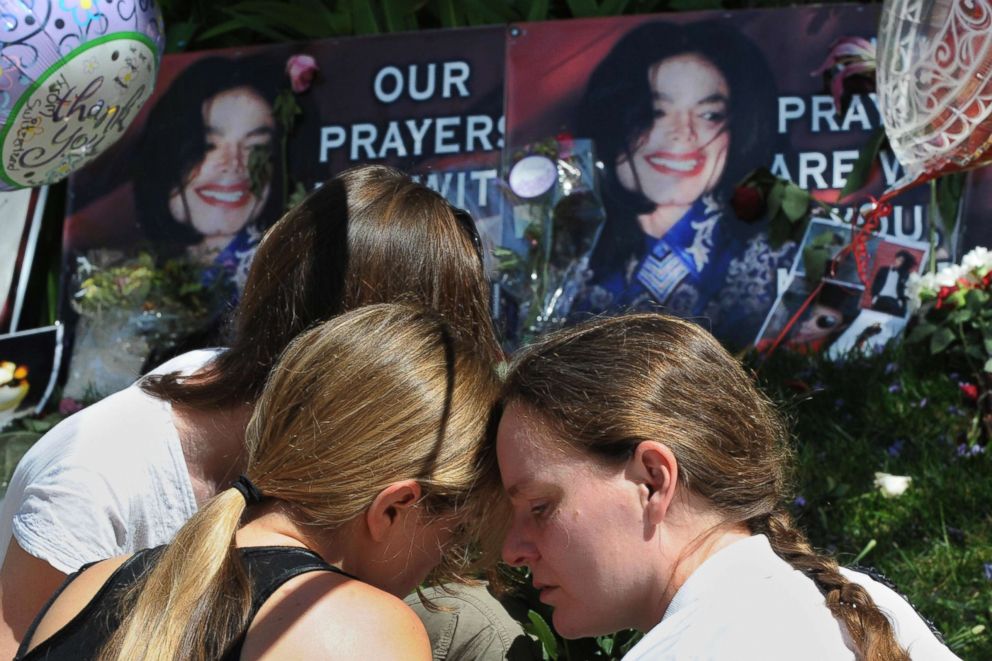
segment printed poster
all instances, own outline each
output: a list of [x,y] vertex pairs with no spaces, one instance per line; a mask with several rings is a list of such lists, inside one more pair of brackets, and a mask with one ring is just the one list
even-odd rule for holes
[[[497,187],[499,154],[503,144],[503,103],[504,29],[497,27],[421,32],[171,55],[164,58],[154,95],[117,145],[70,179],[64,239],[64,314],[71,324],[78,315],[100,315],[99,325],[115,323],[145,331],[147,342],[127,340],[146,368],[176,351],[218,342],[223,319],[243,285],[252,256],[264,230],[279,218],[292,199],[351,166],[364,163],[390,164],[413,174],[477,217],[484,239],[492,246],[500,235]],[[111,364],[83,347],[72,356],[72,390],[83,393],[89,383],[126,383],[131,375],[90,374],[89,364]],[[294,93],[285,69],[290,56],[312,55],[319,70],[308,91]],[[162,269],[191,283],[180,305],[161,300],[176,283],[161,283]],[[90,305],[80,284],[112,270],[122,286],[86,288],[91,300],[99,293],[99,306]],[[286,99],[299,108],[285,121]]]

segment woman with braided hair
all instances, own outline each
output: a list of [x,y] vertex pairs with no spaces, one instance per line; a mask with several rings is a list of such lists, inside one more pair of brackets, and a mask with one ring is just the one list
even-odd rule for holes
[[555,629],[566,638],[602,635],[630,627],[647,633],[625,659],[854,660],[956,659],[907,602],[886,586],[815,551],[783,507],[789,486],[791,453],[786,429],[777,411],[736,360],[696,324],[660,314],[640,314],[596,320],[552,334],[523,350],[513,361],[505,387],[505,405],[494,446],[506,494],[512,505],[512,521],[502,549],[506,563],[527,567],[542,602],[552,607]]

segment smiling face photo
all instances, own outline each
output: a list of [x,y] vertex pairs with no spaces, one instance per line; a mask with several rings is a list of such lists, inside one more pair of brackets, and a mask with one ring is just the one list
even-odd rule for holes
[[270,147],[275,126],[271,106],[254,90],[246,86],[224,91],[203,103],[206,151],[202,161],[191,170],[183,187],[172,192],[169,199],[169,209],[176,220],[190,225],[206,237],[230,237],[257,218],[269,197],[271,185],[267,182],[257,195],[252,191],[248,163],[253,149]]
[[665,59],[648,70],[654,119],[650,128],[637,142],[629,154],[621,154],[617,161],[617,179],[628,191],[640,191],[652,202],[659,206],[689,206],[700,196],[714,188],[724,170],[730,139],[728,128],[730,96],[728,83],[718,69],[706,59],[696,54],[689,53]]

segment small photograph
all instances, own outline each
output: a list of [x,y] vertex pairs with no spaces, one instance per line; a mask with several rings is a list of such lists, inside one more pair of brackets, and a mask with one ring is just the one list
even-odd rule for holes
[[[805,353],[827,351],[833,360],[851,351],[877,351],[890,339],[899,335],[905,326],[909,311],[906,287],[910,274],[919,270],[926,260],[929,246],[925,243],[871,235],[865,243],[868,257],[865,272],[865,281],[861,280],[853,253],[849,252],[832,269],[830,263],[850,242],[850,226],[815,218],[810,224],[800,247],[801,259],[796,260],[789,278],[790,283],[769,314],[755,345],[762,352],[775,346]],[[776,346],[776,342],[788,325],[788,331]],[[792,320],[801,308],[802,316]]]
[[906,287],[910,274],[920,270],[926,253],[926,248],[915,248],[909,245],[884,240],[877,248],[874,254],[872,273],[870,279],[870,286],[866,290],[862,306],[878,312],[904,318],[908,312],[908,302]]
[[56,325],[32,330],[0,335],[0,430],[17,417],[40,412],[53,392],[61,357],[62,325]]
[[860,288],[833,282],[824,282],[808,305],[803,309],[812,292],[816,291],[816,284],[800,277],[795,277],[786,292],[780,297],[768,318],[756,345],[759,351],[766,351],[772,347],[781,334],[786,333],[777,347],[803,353],[816,353],[826,350],[845,332],[858,316],[860,311],[859,304],[864,291]]
[[857,317],[840,335],[829,347],[827,357],[833,360],[839,359],[852,352],[859,352],[866,353],[881,350],[889,340],[899,335],[906,326],[907,320],[904,316],[897,316],[870,309],[861,309]]

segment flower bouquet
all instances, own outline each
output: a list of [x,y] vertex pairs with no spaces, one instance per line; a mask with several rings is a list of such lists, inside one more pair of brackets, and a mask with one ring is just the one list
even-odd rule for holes
[[[504,208],[510,214],[519,249],[499,248],[494,250],[498,271],[497,288],[504,305],[503,317],[510,320],[505,332],[512,341],[521,341],[561,326],[567,319],[573,304],[589,277],[589,259],[605,220],[605,213],[596,188],[595,168],[591,142],[562,135],[530,146],[514,154],[508,169],[506,201]],[[512,313],[504,309],[507,305],[514,308]]]
[[907,283],[907,293],[910,305],[915,311],[916,325],[908,337],[907,342],[927,342],[932,355],[944,354],[956,369],[971,375],[973,382],[963,382],[959,384],[965,397],[975,403],[977,410],[972,430],[973,441],[983,434],[986,442],[992,438],[992,251],[983,247],[977,247],[963,257],[960,264],[951,264],[933,273],[911,275]]
[[211,273],[211,269],[186,258],[175,258],[157,262],[151,254],[142,251],[136,258],[124,259],[113,253],[102,251],[78,258],[76,278],[79,286],[72,299],[72,306],[80,315],[68,380],[64,392],[67,397],[89,400],[108,394],[127,386],[138,376],[145,361],[153,352],[166,352],[188,336],[202,330],[214,322],[231,295],[229,282]]

